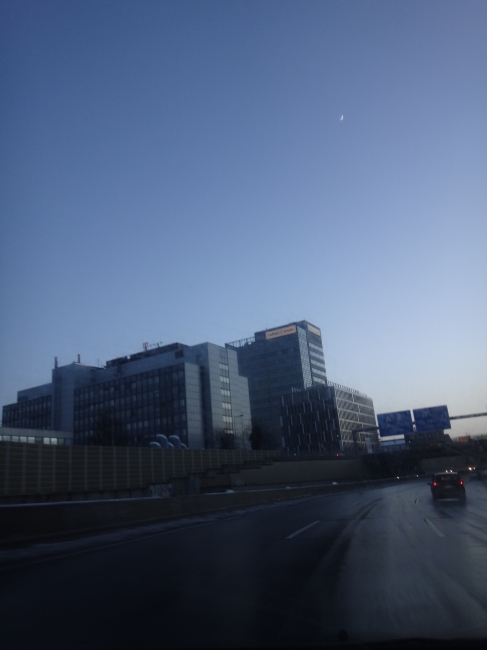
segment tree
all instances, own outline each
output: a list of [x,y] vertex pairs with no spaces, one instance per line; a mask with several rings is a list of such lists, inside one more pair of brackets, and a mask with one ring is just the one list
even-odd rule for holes
[[214,428],[214,444],[217,449],[235,449],[235,438],[234,434],[230,434],[224,429]]
[[248,446],[247,441],[251,441],[251,436],[252,428],[251,426],[247,426],[243,429],[242,434],[242,444],[244,449],[248,449]]
[[248,437],[252,450],[260,450],[265,449],[270,450],[279,448],[279,444],[275,438],[261,422],[257,421],[252,421],[252,426],[250,434]]
[[94,433],[91,439],[91,444],[105,446],[123,446],[128,443],[125,428],[118,419],[107,411],[103,411],[97,419],[94,428]]
[[253,423],[249,437],[250,442],[252,450],[259,450],[263,448],[264,438],[264,433],[261,427],[258,423]]

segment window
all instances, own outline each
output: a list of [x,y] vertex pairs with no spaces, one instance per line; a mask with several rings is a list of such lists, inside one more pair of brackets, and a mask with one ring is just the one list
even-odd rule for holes
[[318,351],[323,355],[323,348],[310,342],[308,344],[310,348],[312,348]]
[[322,371],[315,368],[312,368],[313,372],[313,374],[317,374],[322,376],[325,377],[326,377],[326,373]]

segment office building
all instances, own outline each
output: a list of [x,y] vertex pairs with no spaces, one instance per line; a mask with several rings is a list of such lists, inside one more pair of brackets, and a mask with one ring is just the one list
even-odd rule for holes
[[[357,390],[332,382],[328,381],[328,385],[333,389],[338,416],[342,450],[345,452],[351,452],[354,448],[354,439],[352,431],[357,429],[377,426],[373,403],[371,398]],[[359,452],[364,453],[372,453],[378,451],[379,446],[377,430],[368,432],[361,432],[356,434],[356,440]]]
[[320,329],[305,320],[279,327],[254,333],[253,337],[226,344],[227,349],[236,350],[240,373],[249,379],[249,393],[253,424],[259,425],[267,437],[279,448],[284,446],[281,428],[281,396],[294,390],[301,390],[316,385],[326,385],[326,370]]
[[[364,426],[376,426],[372,399],[358,391],[328,381],[327,376],[320,329],[305,319],[275,328],[256,332],[253,337],[226,344],[226,348],[237,351],[239,368],[242,375],[248,378],[252,420],[277,447],[281,448],[315,452],[336,450],[337,439],[343,452],[351,452],[354,448],[352,430]],[[372,452],[377,446],[377,433],[358,433],[357,442],[359,450]]]
[[327,455],[342,451],[346,453],[371,453],[378,448],[377,434],[373,432],[364,432],[355,434],[357,446],[355,449],[352,431],[361,428],[375,426],[375,416],[372,399],[357,391],[328,381],[326,386],[315,386],[281,396],[281,422],[284,448],[291,454],[299,452],[318,453]]
[[234,350],[209,343],[192,346],[175,343],[167,346],[147,348],[138,353],[108,361],[105,367],[101,368],[82,364],[78,355],[78,362],[59,367],[56,360],[51,383],[18,392],[17,404],[3,406],[3,426],[73,432],[74,444],[88,444],[99,442],[110,444],[120,442],[131,445],[147,445],[159,433],[179,436],[182,442],[191,448],[211,448],[219,445],[219,439],[223,435],[238,447],[247,446],[251,420],[247,379],[239,374],[237,355]]
[[316,453],[330,456],[341,451],[340,438],[340,428],[333,388],[322,385],[294,391],[281,396],[281,423],[284,449],[291,455],[303,453]]

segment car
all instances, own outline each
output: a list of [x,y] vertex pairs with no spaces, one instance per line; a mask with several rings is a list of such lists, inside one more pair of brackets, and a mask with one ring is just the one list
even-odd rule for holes
[[430,483],[433,499],[436,500],[443,498],[456,498],[465,501],[466,497],[464,482],[457,472],[449,471],[434,474],[432,482]]

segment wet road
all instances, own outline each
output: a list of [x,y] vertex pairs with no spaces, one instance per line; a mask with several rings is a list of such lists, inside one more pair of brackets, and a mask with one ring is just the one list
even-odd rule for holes
[[478,482],[467,483],[467,505],[452,501],[433,503],[425,479],[410,482],[282,504],[178,526],[154,534],[33,563],[26,560],[0,571],[0,624],[2,648],[117,648],[129,646],[144,648],[185,647],[273,646],[336,643],[338,631],[345,628],[351,642],[416,637],[443,638],[487,638],[487,486]]

